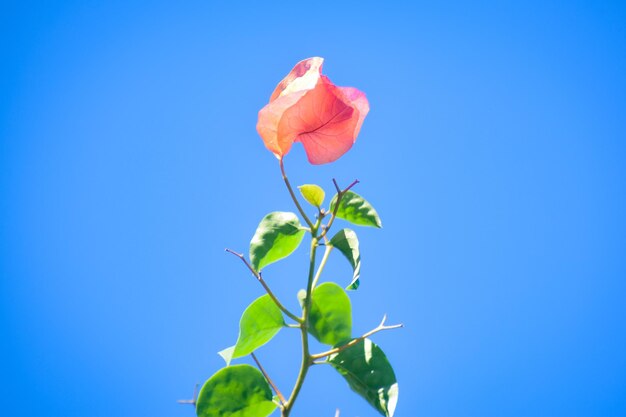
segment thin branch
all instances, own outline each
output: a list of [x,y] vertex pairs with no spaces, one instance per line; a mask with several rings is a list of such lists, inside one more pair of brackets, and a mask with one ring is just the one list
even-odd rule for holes
[[352,340],[344,345],[332,349],[328,351],[317,354],[314,354],[310,356],[313,360],[322,358],[327,357],[340,352],[346,349],[355,345],[361,341],[378,332],[385,330],[389,330],[398,328],[403,327],[403,324],[392,325],[390,326],[384,325],[387,318],[385,314],[380,324],[375,328],[361,336]]
[[300,213],[311,230],[313,230],[314,226],[312,222],[306,214],[300,204],[294,192],[286,175],[282,158],[280,158],[279,163],[281,171],[282,177],[288,190],[291,197]]
[[283,395],[274,383],[262,366],[253,351],[251,355],[257,366],[273,389],[278,397],[282,405],[286,404],[286,400]]
[[319,237],[320,239],[325,238],[333,223],[336,217],[339,206],[342,199],[349,190],[357,184],[359,183],[359,180],[355,180],[347,187],[343,190],[340,189],[336,180],[333,177],[333,183],[337,191],[337,198],[334,209],[328,222],[323,228],[323,230]]
[[320,277],[329,257],[331,250],[332,252],[333,246],[329,245],[328,245],[326,246],[325,247],[325,251],[319,265],[311,287],[313,289],[315,288]]
[[360,180],[356,179],[345,189],[344,189],[342,193],[344,193],[344,194],[360,182],[358,181]]
[[198,388],[199,384],[195,384],[193,397],[189,400],[177,400],[177,403],[182,404],[186,404],[195,405],[197,401],[198,392]]
[[341,190],[335,178],[332,179],[332,180],[338,194],[341,193]]
[[278,299],[273,293],[262,277],[261,274],[254,270],[250,264],[245,258],[243,254],[238,253],[226,247],[225,251],[234,255],[241,259],[255,277],[261,284],[265,290],[278,307],[289,317],[293,320],[299,323],[302,322],[301,318],[297,316],[292,313],[285,307],[282,304]]

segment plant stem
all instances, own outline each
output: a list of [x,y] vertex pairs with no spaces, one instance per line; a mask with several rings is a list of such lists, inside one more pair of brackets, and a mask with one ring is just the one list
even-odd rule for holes
[[312,360],[309,352],[308,333],[309,315],[311,303],[311,298],[316,260],[316,251],[318,244],[318,240],[316,233],[322,219],[318,219],[317,224],[312,229],[312,237],[310,251],[310,260],[308,278],[305,301],[303,307],[303,315],[301,319],[302,359],[298,376],[293,390],[282,411],[281,417],[288,417],[292,409],[294,403],[302,387],[309,368],[312,364]]
[[294,404],[305,380],[308,370],[312,364],[312,360],[310,356],[308,335],[309,315],[311,304],[311,296],[315,275],[316,253],[319,240],[317,233],[322,222],[323,216],[319,215],[315,224],[312,223],[303,210],[298,201],[291,187],[284,169],[282,158],[280,161],[280,167],[283,178],[289,192],[297,208],[309,226],[312,239],[311,238],[308,278],[305,298],[302,309],[302,316],[298,321],[301,333],[302,351],[302,357],[300,369],[293,389],[288,400],[285,402],[281,412],[281,417],[289,417]]
[[340,190],[335,180],[333,181],[337,190],[337,197],[336,206],[328,223],[324,228],[320,236],[318,234],[324,214],[321,210],[315,224],[312,223],[302,208],[297,199],[286,175],[282,158],[280,160],[280,167],[283,179],[291,197],[300,213],[309,227],[312,238],[310,249],[310,258],[307,285],[305,298],[302,309],[302,317],[297,320],[301,331],[302,351],[302,357],[300,369],[293,389],[289,398],[285,401],[281,410],[281,417],[289,417],[294,404],[300,392],[309,369],[313,364],[313,357],[310,355],[308,334],[309,318],[312,300],[312,292],[319,279],[333,247],[328,244],[316,274],[315,272],[317,247],[322,239],[327,240],[326,235],[335,218],[341,199],[348,190],[359,182],[355,181],[344,190]]
[[324,253],[316,274],[313,281],[312,286],[313,290],[316,286],[318,281],[325,266],[331,252],[334,246],[328,245],[326,246],[325,247],[325,251]]
[[292,199],[301,215],[313,233],[314,224],[312,222],[306,214],[302,208],[291,186],[287,176],[284,167],[283,160],[282,157],[279,161],[282,177],[286,185]]
[[293,320],[299,323],[301,322],[301,318],[290,312],[278,299],[271,290],[262,277],[261,274],[256,271],[252,267],[242,254],[236,252],[230,249],[226,248],[225,251],[239,257],[248,268],[255,277],[261,284],[267,293],[277,306],[281,310],[289,317]]
[[290,396],[282,411],[282,417],[288,417],[299,393],[310,366],[312,365],[311,355],[309,352],[309,313],[311,309],[311,294],[313,286],[313,282],[315,269],[315,257],[317,250],[318,239],[316,235],[321,219],[318,219],[317,224],[313,228],[309,258],[309,276],[307,281],[306,294],[302,308],[302,316],[300,326],[300,331],[302,339],[302,360],[296,381]]

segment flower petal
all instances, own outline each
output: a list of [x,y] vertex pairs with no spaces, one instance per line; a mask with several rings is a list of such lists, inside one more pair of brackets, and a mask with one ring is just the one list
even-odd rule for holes
[[304,90],[296,93],[286,95],[278,98],[272,101],[260,110],[258,115],[257,130],[267,148],[279,159],[288,153],[294,141],[295,135],[287,136],[278,136],[278,129],[280,121],[286,110],[293,107],[308,91]]
[[332,84],[324,75],[314,89],[309,91],[292,107],[286,110],[280,123],[278,133],[279,137],[294,137],[296,141],[300,141],[304,146],[309,162],[313,164],[322,164],[334,161],[350,149],[355,140],[355,133],[359,118],[359,111],[351,103],[340,89]]
[[323,64],[323,58],[313,57],[304,60],[295,65],[289,74],[280,82],[272,94],[269,104],[259,111],[257,130],[263,140],[265,145],[276,157],[280,159],[288,153],[295,139],[296,135],[278,136],[278,127],[281,119],[285,111],[296,104],[307,92],[316,86],[320,78],[321,69]]
[[314,57],[299,62],[278,85],[272,94],[270,101],[259,113],[257,129],[266,147],[280,159],[289,152],[294,141],[302,142],[310,164],[322,164],[335,161],[351,148],[354,143],[369,109],[369,104],[364,94],[355,88],[335,86],[329,79],[321,74],[323,58]]
[[270,103],[281,96],[300,91],[313,89],[316,85],[320,77],[323,63],[323,58],[318,57],[314,57],[303,60],[296,64],[290,72],[276,87],[270,98]]
[[355,88],[351,87],[338,87],[344,95],[359,112],[359,117],[356,128],[354,133],[355,139],[359,133],[364,120],[369,111],[369,104],[367,99],[364,93]]

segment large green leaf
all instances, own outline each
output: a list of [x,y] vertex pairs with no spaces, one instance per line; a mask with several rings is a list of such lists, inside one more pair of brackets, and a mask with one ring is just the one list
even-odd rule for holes
[[219,352],[229,366],[232,359],[246,356],[271,340],[284,325],[283,317],[281,312],[270,296],[266,294],[253,301],[246,309],[241,317],[239,327],[239,335],[235,345]]
[[352,323],[351,306],[350,300],[343,288],[336,284],[331,282],[321,284],[314,289],[312,294],[311,309],[309,315],[309,332],[318,340],[322,343],[330,345],[335,345],[351,338]]
[[[357,225],[370,226],[381,228],[382,227],[382,223],[376,211],[370,203],[357,194],[351,191],[347,191],[343,196],[340,202],[337,212],[337,217],[341,218]],[[332,198],[330,210],[333,211],[336,204],[337,194]]]
[[249,365],[236,365],[221,369],[205,382],[198,396],[196,406],[196,412],[199,417],[265,417],[271,414],[277,406],[272,400],[272,390],[260,371]]
[[250,259],[253,268],[257,271],[270,264],[288,256],[298,247],[302,240],[304,235],[304,231],[297,216],[293,213],[287,212],[272,212],[265,216],[260,223],[250,243]]
[[314,184],[305,184],[298,187],[302,195],[307,202],[313,206],[319,208],[323,203],[325,196],[324,190],[320,187]]
[[384,416],[393,417],[398,398],[398,386],[394,372],[383,351],[367,338],[358,343],[330,357],[329,362],[347,381],[352,390],[357,393],[365,399]]
[[351,282],[346,289],[352,290],[356,290],[360,284],[359,280],[361,264],[359,248],[359,242],[356,234],[353,230],[345,228],[336,233],[330,241],[330,245],[338,249],[349,261],[353,269],[353,277]]

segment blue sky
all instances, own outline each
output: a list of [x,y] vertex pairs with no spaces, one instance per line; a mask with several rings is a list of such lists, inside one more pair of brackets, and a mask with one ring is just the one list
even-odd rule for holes
[[[626,414],[626,116],[626,7],[618,2],[388,2],[63,2],[4,2],[0,14],[0,142],[0,400],[4,415],[81,417],[194,416],[193,408],[175,404],[224,364],[216,352],[235,342],[240,312],[263,291],[236,259],[223,253],[225,246],[245,253],[258,221],[269,211],[294,209],[280,179],[278,164],[255,133],[256,116],[277,83],[298,60],[315,55],[326,58],[324,71],[336,84],[357,87],[366,93],[372,106],[355,147],[336,163],[311,167],[299,145],[287,156],[286,167],[294,184],[318,183],[331,193],[333,176],[343,185],[359,178],[358,191],[374,204],[383,219],[383,230],[359,229],[363,260],[361,288],[352,295],[355,334],[370,330],[386,312],[391,323],[404,322],[405,329],[374,335],[396,369],[401,392],[396,416],[616,416]],[[313,368],[293,415],[332,417],[337,406],[345,417],[377,415],[331,369]],[[258,356],[286,392],[295,380],[299,352],[298,333],[285,328]],[[265,277],[285,303],[296,309],[296,293],[304,284],[307,253],[305,245],[289,259],[266,268]],[[352,273],[346,261],[335,255],[329,262],[325,279],[348,283]]]

